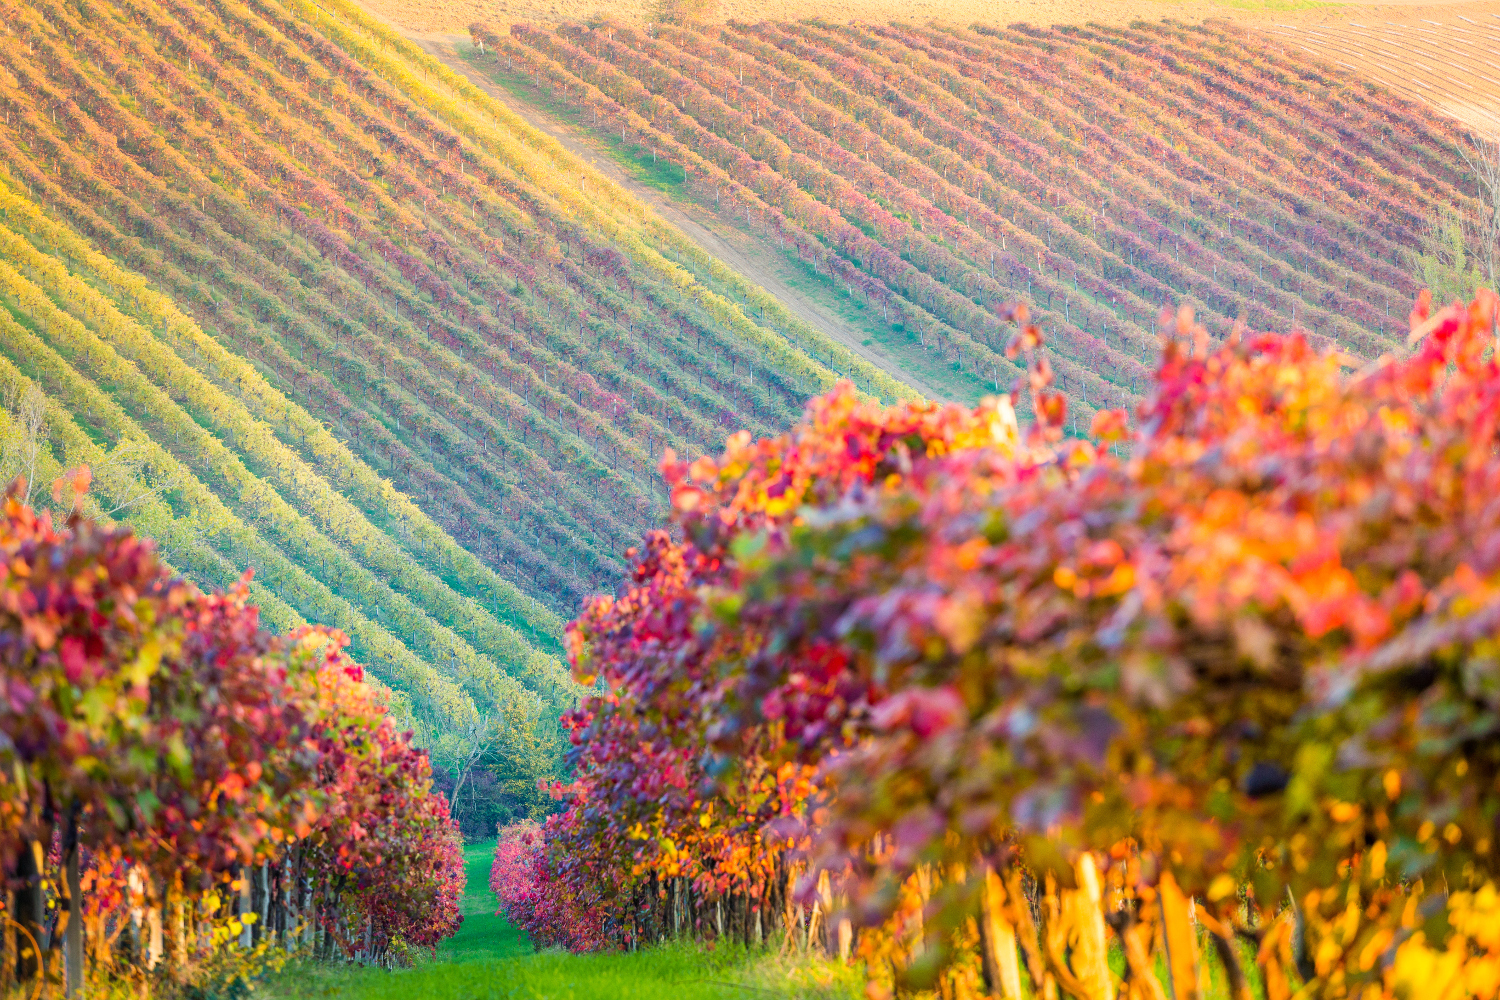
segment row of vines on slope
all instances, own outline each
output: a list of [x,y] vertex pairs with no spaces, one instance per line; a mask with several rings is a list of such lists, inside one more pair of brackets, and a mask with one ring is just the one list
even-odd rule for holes
[[[335,625],[352,637],[356,651],[403,694],[401,712],[445,732],[481,715],[494,715],[518,733],[531,731],[554,743],[556,706],[570,704],[574,690],[553,659],[538,651],[487,608],[422,567],[407,566],[391,536],[374,528],[215,381],[186,364],[144,325],[120,310],[52,255],[41,253],[21,235],[54,239],[105,280],[118,280],[140,300],[169,309],[162,326],[168,341],[192,340],[207,353],[214,342],[133,277],[47,222],[29,203],[0,189],[9,224],[1,230],[0,288],[11,309],[0,316],[0,351],[12,397],[33,390],[47,399],[48,459],[61,464],[98,464],[115,472],[100,482],[116,516],[167,515],[172,557],[202,582],[225,586],[234,580],[233,566],[252,565],[262,576],[256,593],[277,628],[289,629],[311,620]],[[166,508],[153,511],[140,502],[160,495]],[[551,762],[538,758],[536,778],[551,773]],[[273,397],[285,418],[295,414],[292,405]],[[123,453],[135,456],[134,463],[110,462]]]
[[[1022,308],[1010,351],[1027,362],[1035,423],[1023,429],[1005,396],[970,410],[921,404],[884,408],[840,391],[812,403],[801,426],[779,439],[733,438],[722,455],[666,464],[679,536],[649,535],[621,594],[592,600],[569,634],[576,673],[609,686],[572,715],[574,779],[556,790],[567,808],[538,831],[514,830],[496,856],[495,884],[536,940],[597,949],[670,933],[810,939],[866,960],[874,994],[940,985],[951,996],[1198,997],[1209,968],[1234,998],[1489,997],[1500,987],[1496,634],[1499,366],[1491,349],[1499,298],[1484,290],[1475,301],[1433,312],[1425,292],[1410,317],[1411,353],[1368,366],[1298,335],[1235,333],[1218,345],[1187,309],[1163,318],[1168,334],[1132,439],[1123,410],[1096,414],[1091,441],[1065,440],[1068,402],[1052,388],[1038,330]],[[540,891],[548,902],[525,916],[514,903]],[[1129,460],[1100,445],[1130,439]]]
[[[159,311],[114,295],[114,304],[262,421],[287,456],[336,468],[329,484],[413,558],[477,601],[496,602],[503,620],[544,649],[556,646],[557,616],[514,597],[516,586],[554,608],[565,608],[622,566],[619,553],[662,509],[649,474],[664,447],[704,447],[742,424],[766,431],[788,424],[807,395],[831,385],[834,375],[795,346],[816,339],[642,213],[638,206],[487,98],[349,6],[172,2],[77,5],[60,1],[6,10],[8,37],[0,88],[7,115],[0,134],[15,189],[62,218],[80,237],[161,289],[211,339],[170,337]],[[905,390],[838,351],[818,350],[879,395],[894,399]],[[423,518],[394,498],[383,477],[413,497]]]
[[53,496],[74,500],[64,524],[23,504],[13,489],[0,516],[0,662],[7,697],[0,797],[0,859],[6,872],[0,954],[0,985],[62,980],[72,995],[90,982],[163,980],[180,985],[242,976],[301,949],[371,961],[401,961],[414,948],[431,948],[457,929],[463,877],[461,843],[444,798],[432,792],[428,760],[394,724],[381,691],[367,683],[337,630],[304,626],[282,637],[265,630],[243,584],[209,595],[171,575],[145,540],[80,513],[92,474],[82,466],[56,481]]
[[[159,531],[181,569],[207,585],[227,586],[241,565],[260,571],[255,597],[278,629],[313,621],[332,623],[350,635],[353,651],[398,690],[397,711],[422,726],[424,742],[437,747],[479,724],[509,729],[527,748],[522,787],[552,773],[558,742],[556,716],[575,696],[557,657],[561,619],[484,558],[455,541],[440,511],[412,502],[360,454],[358,429],[332,420],[319,384],[301,380],[225,336],[229,294],[238,295],[239,318],[274,324],[307,290],[276,228],[257,217],[253,170],[226,188],[224,173],[197,160],[213,179],[214,216],[204,192],[195,199],[176,184],[202,133],[165,114],[164,97],[187,101],[205,121],[220,119],[205,97],[229,100],[222,81],[191,99],[161,43],[185,30],[183,8],[126,9],[62,7],[14,10],[5,28],[27,44],[5,48],[19,60],[6,78],[8,175],[0,179],[0,303],[6,390],[15,398],[29,384],[47,399],[48,448],[63,463],[99,463],[112,513]],[[539,807],[534,790],[515,804],[524,811]],[[222,225],[242,238],[231,245]]]
[[1395,345],[1403,329],[1390,307],[1415,293],[1410,262],[1427,220],[1466,200],[1457,131],[1385,93],[1347,84],[1309,61],[1275,54],[1242,31],[1166,23],[1045,29],[832,25],[813,22],[700,27],[512,26],[507,37],[476,23],[471,32],[493,56],[563,90],[602,128],[633,137],[688,169],[692,183],[724,213],[818,268],[850,298],[979,385],[1005,389],[1018,373],[1004,356],[1003,303],[1027,301],[1054,348],[1053,364],[1078,417],[1140,399],[1155,343],[1154,317],[1167,302],[1189,302],[1218,337],[1240,319],[1254,328],[1300,327],[1369,358]]

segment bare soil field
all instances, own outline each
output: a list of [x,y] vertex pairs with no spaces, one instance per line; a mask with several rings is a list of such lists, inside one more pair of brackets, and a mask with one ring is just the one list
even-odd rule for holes
[[1299,12],[1295,17],[1274,16],[1264,28],[1272,34],[1354,74],[1376,80],[1394,92],[1457,118],[1476,129],[1491,133],[1500,132],[1500,2],[1480,2],[1445,4],[1347,4],[1334,8]]

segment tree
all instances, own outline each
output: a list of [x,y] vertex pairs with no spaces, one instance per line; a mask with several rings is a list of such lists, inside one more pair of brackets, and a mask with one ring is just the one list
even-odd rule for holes
[[1468,136],[1468,146],[1459,145],[1460,154],[1475,176],[1478,200],[1473,226],[1475,266],[1481,268],[1490,288],[1500,287],[1497,277],[1497,256],[1500,252],[1500,138],[1471,131]]
[[1473,219],[1469,219],[1459,211],[1455,210],[1429,219],[1423,231],[1419,248],[1412,253],[1414,270],[1438,302],[1467,301],[1485,279],[1484,267],[1490,266],[1485,257],[1483,239]]
[[13,386],[7,400],[6,411],[14,410],[13,434],[4,441],[0,456],[0,473],[7,481],[19,478],[23,485],[21,503],[29,504],[35,488],[39,457],[47,439],[46,416],[47,397],[33,383],[27,382],[24,388]]
[[676,24],[707,23],[712,21],[719,15],[719,0],[653,0],[649,20],[655,22],[665,24]]

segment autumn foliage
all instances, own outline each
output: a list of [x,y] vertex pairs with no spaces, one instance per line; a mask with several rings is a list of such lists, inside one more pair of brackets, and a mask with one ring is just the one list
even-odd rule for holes
[[[819,914],[828,947],[890,960],[894,982],[1018,996],[1023,974],[1046,995],[1162,997],[1158,958],[1182,997],[1196,989],[1206,943],[1240,997],[1258,977],[1267,996],[1406,996],[1493,996],[1500,968],[1494,862],[1500,794],[1495,705],[1500,372],[1491,352],[1497,299],[1491,293],[1433,314],[1425,295],[1412,315],[1411,351],[1364,366],[1291,335],[1238,332],[1216,343],[1184,311],[1165,338],[1154,387],[1129,431],[1122,413],[1100,413],[1092,441],[1061,439],[1066,404],[1052,393],[1036,330],[1023,323],[1011,350],[1030,355],[1032,407],[1051,418],[1021,429],[1004,397],[971,410],[922,404],[885,409],[843,389],[813,403],[802,425],[777,440],[732,439],[721,457],[668,465],[676,531],[650,537],[620,595],[595,599],[572,629],[575,670],[608,686],[571,718],[576,775],[547,831],[549,877],[579,900],[596,891],[602,946],[630,940],[665,887],[690,879],[702,934],[714,934],[713,907],[741,891],[762,914],[754,926],[815,940]],[[1104,959],[1116,946],[1127,963],[1122,977]]]
[[775,22],[636,26],[592,18],[587,23],[469,28],[497,74],[516,67],[510,83],[549,87],[610,141],[681,167],[683,192],[782,252],[849,307],[885,347],[950,381],[952,399],[1003,389],[1018,373],[1006,355],[1005,304],[1024,300],[1043,329],[1076,434],[1098,410],[1137,405],[1150,388],[1159,313],[1166,303],[1191,302],[1198,320],[1221,337],[1239,320],[1259,329],[1301,328],[1367,360],[1396,347],[1405,331],[1398,304],[1416,293],[1411,254],[1425,220],[1468,198],[1454,126],[1374,87],[1349,87],[1347,73],[1223,22],[1196,25],[1146,20],[1123,25]]
[[[85,950],[97,973],[129,971],[190,979],[230,942],[284,952],[307,946],[369,960],[385,959],[395,947],[431,947],[457,929],[462,877],[460,844],[444,798],[431,792],[428,760],[387,717],[384,700],[343,651],[346,639],[337,631],[308,627],[281,638],[262,628],[244,582],[227,593],[205,594],[167,573],[148,541],[73,513],[62,525],[20,503],[13,490],[0,517],[0,680],[6,693],[0,725],[0,844],[8,879],[3,975],[40,973],[81,983]],[[89,483],[85,469],[71,480],[79,499]],[[57,954],[38,957],[36,945],[50,939]]]

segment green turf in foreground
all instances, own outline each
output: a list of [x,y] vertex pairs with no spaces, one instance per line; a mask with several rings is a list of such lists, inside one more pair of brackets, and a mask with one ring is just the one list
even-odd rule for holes
[[572,955],[556,951],[535,953],[513,926],[494,914],[495,900],[487,885],[494,840],[466,848],[467,890],[463,901],[464,923],[459,933],[440,947],[436,957],[419,961],[415,968],[393,971],[303,963],[289,968],[255,991],[257,995],[284,1000],[501,1000],[616,1000],[716,1000],[735,997],[796,997],[824,1000],[853,1000],[864,993],[849,971],[818,963],[787,966],[773,958],[728,948],[712,952],[694,946],[664,946],[630,954]]
[[[289,1000],[332,998],[355,1000],[409,1000],[416,997],[437,1000],[484,1000],[506,998],[521,1000],[598,1000],[629,997],[644,1000],[714,1000],[731,997],[782,995],[782,990],[765,987],[761,967],[743,955],[716,955],[685,947],[665,947],[634,954],[569,955],[558,951],[496,958],[494,954],[471,953],[459,959],[440,957],[407,970],[337,969],[304,966],[286,971],[261,994]],[[496,947],[521,943],[508,927]],[[852,990],[832,992],[830,982],[824,996],[856,997]]]
[[[573,955],[558,951],[536,953],[514,927],[495,914],[495,900],[487,885],[494,840],[466,848],[467,890],[461,907],[466,918],[458,934],[413,968],[394,971],[304,963],[291,967],[256,990],[256,995],[281,1000],[526,1000],[720,1000],[751,997],[808,1000],[861,1000],[865,996],[859,970],[808,958],[784,960],[770,954],[731,949],[710,950],[685,944],[654,947],[637,953]],[[1207,1000],[1231,1000],[1221,969],[1212,961],[1204,963],[1205,980],[1201,985]],[[1117,951],[1110,957],[1117,976],[1123,973],[1124,958]],[[1253,966],[1253,951],[1242,944],[1244,966]],[[1157,974],[1166,983],[1166,973],[1159,960]],[[1255,995],[1262,996],[1257,977]]]
[[[256,995],[281,1000],[544,1000],[718,1000],[753,997],[807,1000],[864,1000],[864,983],[857,970],[810,958],[784,960],[774,955],[731,949],[708,950],[692,945],[668,945],[628,954],[571,955],[560,951],[537,953],[514,927],[495,914],[496,901],[488,886],[494,840],[465,848],[467,886],[462,905],[465,920],[459,933],[440,947],[436,957],[421,959],[414,968],[394,971],[304,963],[291,967],[256,990]],[[1206,1000],[1231,1000],[1223,974],[1216,962],[1204,962]],[[1123,973],[1124,958],[1117,951],[1110,957],[1117,976]],[[1253,967],[1253,950],[1242,944],[1244,966]],[[1166,983],[1166,973],[1159,960],[1157,974]],[[1263,996],[1256,976],[1255,996]]]

